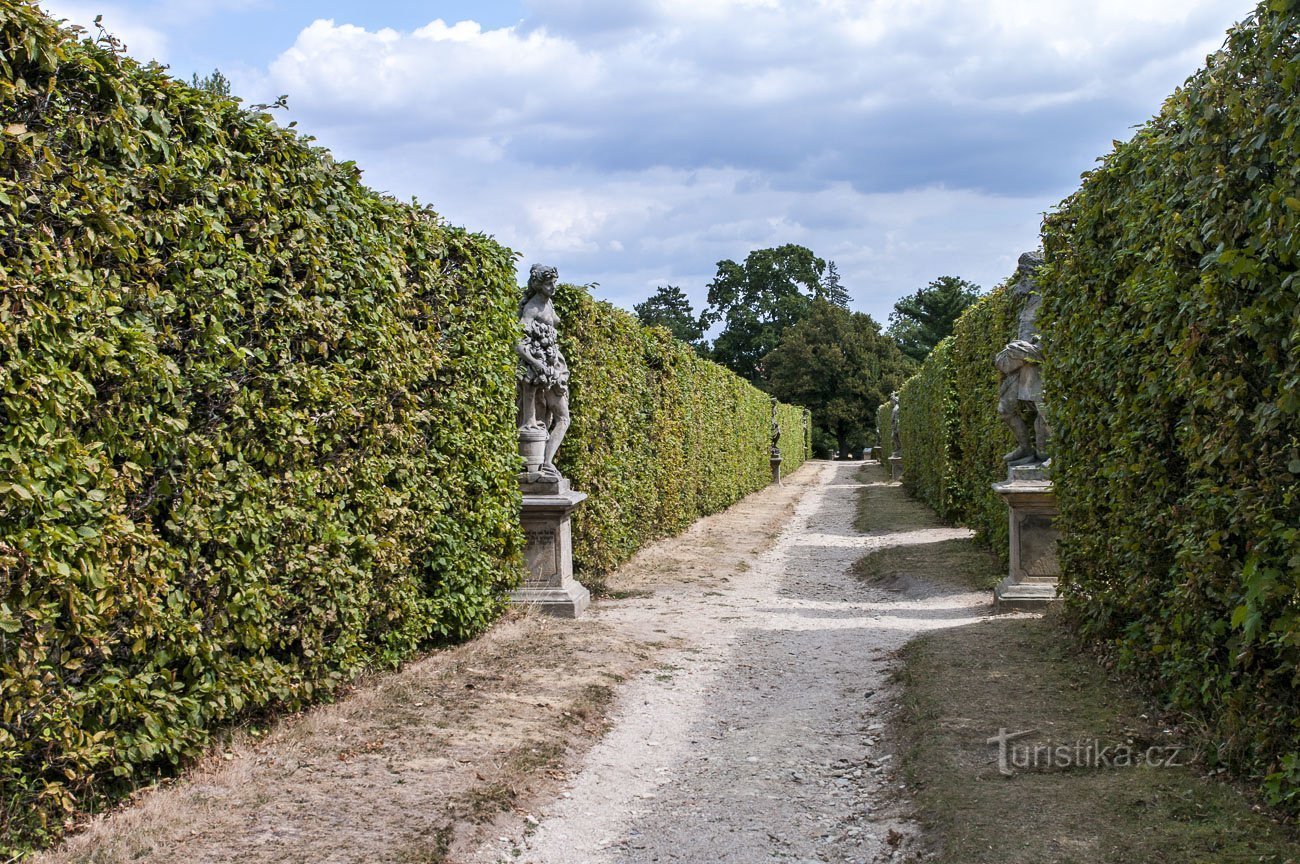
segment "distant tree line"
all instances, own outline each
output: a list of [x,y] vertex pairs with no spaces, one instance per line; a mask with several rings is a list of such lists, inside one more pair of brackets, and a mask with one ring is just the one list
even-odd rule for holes
[[[945,275],[896,302],[886,331],[869,315],[848,309],[851,298],[834,262],[824,260],[805,247],[791,244],[751,251],[741,263],[729,259],[718,262],[716,274],[707,287],[707,305],[698,314],[680,286],[663,285],[649,298],[633,307],[642,323],[661,326],[704,356],[723,365],[782,400],[810,408],[814,417],[813,444],[818,455],[857,453],[874,437],[875,409],[912,374],[939,341],[951,334],[955,320],[980,294],[980,287],[961,278]],[[705,335],[720,326],[711,342]]]

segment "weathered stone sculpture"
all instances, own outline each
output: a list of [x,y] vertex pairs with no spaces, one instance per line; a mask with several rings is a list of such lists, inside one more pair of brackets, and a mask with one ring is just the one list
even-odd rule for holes
[[[1034,275],[1044,262],[1037,253],[1026,253],[1020,256],[1017,276],[1011,291],[1024,298],[1017,337],[995,356],[995,365],[1003,375],[999,394],[998,413],[1014,432],[1018,447],[1003,458],[1008,465],[1008,479],[992,486],[1009,507],[1009,574],[994,590],[995,606],[1001,610],[1037,610],[1055,601],[1060,568],[1057,556],[1056,501],[1053,483],[1049,480],[1047,447],[1050,433],[1042,398],[1042,381],[1039,365],[1042,355],[1035,319],[1042,298]],[[1033,411],[1032,430],[1021,412]]]
[[518,416],[520,451],[525,463],[525,482],[557,481],[563,477],[554,464],[554,458],[570,424],[568,400],[569,371],[558,342],[558,318],[552,301],[558,282],[558,271],[554,267],[538,264],[531,268],[527,291],[519,312],[524,334],[517,346]]
[[890,396],[891,406],[891,436],[892,452],[889,460],[891,472],[891,480],[895,482],[901,481],[903,474],[903,458],[901,442],[899,393],[895,391]]
[[781,464],[783,460],[779,445],[781,430],[777,415],[778,411],[778,400],[772,396],[771,403],[771,432],[770,465],[772,473],[772,482],[781,484]]
[[901,458],[902,452],[900,430],[900,418],[899,393],[896,391],[890,394],[890,399],[892,407],[891,412],[891,436],[892,450],[891,457],[896,458]]
[[585,493],[573,491],[553,461],[570,423],[568,396],[569,370],[559,349],[558,318],[552,300],[559,280],[556,268],[540,264],[531,268],[527,290],[519,311],[524,334],[518,344],[517,386],[519,451],[524,463],[519,479],[522,495],[521,520],[526,542],[524,555],[529,573],[522,588],[512,593],[513,600],[559,617],[578,617],[589,604],[590,592],[573,578],[573,561],[571,515],[587,497]]
[[[1003,457],[1009,466],[1046,466],[1049,461],[1047,448],[1050,432],[1042,400],[1042,382],[1039,364],[1043,356],[1035,320],[1042,298],[1034,275],[1044,262],[1039,254],[1031,252],[1020,255],[1016,280],[1011,289],[1014,294],[1026,298],[1020,315],[1018,337],[995,356],[995,366],[1002,374],[998,407],[999,416],[1012,428],[1018,447]],[[1030,410],[1033,414],[1032,432],[1022,413]]]

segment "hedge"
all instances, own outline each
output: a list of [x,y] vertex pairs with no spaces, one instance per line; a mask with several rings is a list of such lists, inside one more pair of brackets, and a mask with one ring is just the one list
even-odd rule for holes
[[1165,102],[1161,113],[1113,151],[1045,223],[1047,379],[1058,443],[1055,465],[1064,536],[1061,552],[1068,612],[1084,634],[1109,647],[1120,664],[1152,684],[1173,706],[1198,714],[1220,762],[1256,776],[1272,801],[1300,812],[1300,315],[1297,251],[1300,244],[1300,15],[1296,3],[1273,0],[1230,33],[1224,48]]
[[202,750],[213,726],[262,708],[302,706],[369,665],[392,665],[430,642],[464,638],[486,626],[520,569],[513,403],[517,304],[512,255],[490,239],[448,227],[431,211],[381,197],[359,184],[358,171],[261,116],[60,30],[28,1],[0,5],[0,394],[0,857],[14,856],[58,832],[67,813],[113,795]]
[[993,364],[996,354],[1018,335],[1018,321],[1021,304],[1008,289],[1013,276],[981,298],[964,312],[955,324],[950,358],[954,395],[954,425],[960,432],[950,471],[953,483],[949,493],[949,505],[962,523],[976,530],[976,541],[991,548],[1006,562],[1009,552],[1009,523],[1007,505],[992,489],[992,484],[1007,479],[1007,467],[1002,458],[1017,446],[1014,435],[997,412],[1001,375]]
[[[575,569],[596,581],[650,540],[676,533],[704,515],[718,511],[770,482],[771,398],[722,366],[700,358],[690,346],[674,340],[665,328],[642,326],[634,316],[591,298],[585,288],[562,284],[556,298],[562,347],[571,371],[571,427],[558,454],[557,465],[589,498],[574,516]],[[810,417],[805,409],[779,404],[783,472],[794,471],[810,453]]]
[[942,518],[948,518],[953,514],[949,505],[954,449],[957,444],[953,422],[955,402],[950,355],[952,336],[937,344],[923,363],[919,372],[905,382],[899,392],[899,427],[904,459],[903,486],[913,495],[928,504]]
[[994,357],[1016,334],[1019,307],[1004,283],[969,307],[956,322],[953,335],[938,344],[917,373],[900,391],[900,435],[903,447],[905,488],[946,519],[974,527],[977,541],[1007,558],[1008,515],[1004,502],[990,489],[993,483],[1006,479],[1006,467],[1002,457],[1015,446],[1013,435],[997,413],[1000,376],[993,364]]
[[879,406],[876,413],[878,454],[882,464],[886,464],[888,459],[893,454],[892,437],[892,403],[887,401]]

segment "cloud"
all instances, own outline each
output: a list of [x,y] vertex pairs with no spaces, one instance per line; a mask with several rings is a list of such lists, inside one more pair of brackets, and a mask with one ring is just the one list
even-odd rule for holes
[[486,29],[475,23],[436,20],[415,30],[367,29],[339,20],[316,20],[259,76],[245,80],[259,98],[288,92],[295,119],[327,145],[368,168],[371,180],[398,194],[420,194],[455,220],[496,233],[532,258],[549,257],[568,275],[601,281],[616,299],[635,300],[669,279],[701,293],[716,261],[773,243],[800,242],[837,261],[864,308],[882,317],[892,299],[945,272],[990,283],[1033,241],[1039,214],[1074,188],[1078,174],[1159,104],[1222,40],[1225,28],[1249,9],[1227,0],[1096,0],[1088,5],[1009,0],[970,4],[946,0],[632,0],[615,4],[584,0],[526,0],[527,16],[513,27]]
[[66,19],[68,23],[86,28],[88,35],[93,37],[97,33],[94,23],[96,17],[102,15],[102,24],[106,30],[124,43],[130,55],[142,61],[153,60],[163,61],[167,56],[168,40],[163,30],[152,23],[150,16],[125,6],[99,2],[84,2],[80,0],[40,0],[40,7],[55,19]]

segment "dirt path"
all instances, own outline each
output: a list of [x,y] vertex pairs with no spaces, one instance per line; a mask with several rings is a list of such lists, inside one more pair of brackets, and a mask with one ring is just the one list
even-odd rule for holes
[[989,613],[988,595],[930,583],[923,572],[872,586],[851,574],[852,564],[869,551],[965,538],[965,530],[900,524],[870,535],[854,530],[861,463],[813,462],[785,481],[642,551],[608,580],[617,600],[601,600],[586,619],[570,623],[517,614],[472,644],[436,654],[358,686],[338,703],[282,720],[268,730],[247,729],[181,781],[148,791],[39,860],[46,864],[73,862],[538,862],[840,862],[908,859],[914,830],[898,809],[906,794],[893,776],[880,732],[893,704],[893,651],[918,631],[967,623]]
[[879,737],[895,691],[888,681],[895,650],[920,631],[975,622],[990,613],[989,595],[942,587],[914,573],[901,591],[869,586],[852,574],[852,564],[869,551],[904,545],[940,543],[970,536],[962,529],[928,527],[865,535],[854,529],[861,464],[815,462],[794,478],[799,496],[792,520],[746,573],[714,588],[660,586],[650,598],[599,607],[593,619],[616,629],[635,631],[651,620],[680,645],[621,692],[611,731],[587,756],[584,769],[526,837],[507,838],[480,850],[477,861],[523,861],[550,864],[598,864],[602,862],[844,862],[905,860],[911,856],[914,830],[899,811],[900,787]]

